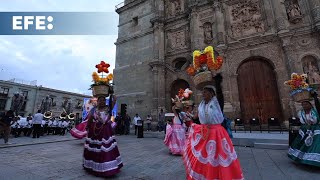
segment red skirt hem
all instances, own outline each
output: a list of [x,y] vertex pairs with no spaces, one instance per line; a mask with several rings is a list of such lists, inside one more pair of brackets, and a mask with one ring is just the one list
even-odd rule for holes
[[221,125],[199,125],[193,124],[190,129],[189,136],[187,140],[186,148],[183,156],[184,164],[186,171],[187,179],[189,180],[193,179],[200,180],[239,180],[244,179],[240,164],[235,151],[231,140],[229,136],[225,130]]

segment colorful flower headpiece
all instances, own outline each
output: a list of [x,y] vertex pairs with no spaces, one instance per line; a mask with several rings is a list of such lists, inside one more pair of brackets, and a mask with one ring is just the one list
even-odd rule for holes
[[[110,67],[110,64],[106,63],[103,61],[101,61],[99,65],[98,63],[95,67],[98,69],[97,72],[93,72],[92,74],[93,82],[94,82],[91,86],[91,87],[101,85],[110,85],[110,81],[114,80],[113,79],[113,75],[112,73],[108,74],[109,72],[108,68]],[[101,76],[101,78],[98,74],[98,73],[102,73]],[[105,73],[107,74],[105,78],[103,73]]]
[[309,86],[306,82],[307,78],[307,74],[302,74],[300,75],[296,73],[292,73],[291,76],[291,80],[285,81],[285,83],[283,84],[290,86],[291,90],[305,89],[309,88]]
[[214,53],[214,48],[211,46],[207,46],[203,52],[196,50],[193,53],[193,65],[187,68],[187,73],[191,76],[195,76],[198,72],[218,70],[222,67],[223,62],[223,58],[221,56],[217,56],[216,59]]
[[[291,89],[290,96],[294,97],[295,101],[299,102],[300,101],[304,99],[309,99],[310,97],[309,92],[313,90],[314,89],[308,86],[310,85],[306,83],[307,77],[307,75],[306,74],[302,74],[300,75],[296,73],[292,73],[291,76],[291,80],[285,81],[285,83],[284,84],[289,86]],[[297,97],[295,96],[301,93],[305,93],[305,96],[307,97]]]
[[177,96],[176,94],[176,97],[171,99],[173,103],[180,102],[184,101],[182,100],[187,100],[189,99],[191,94],[194,93],[188,88],[184,89],[186,90],[180,89],[179,91]]

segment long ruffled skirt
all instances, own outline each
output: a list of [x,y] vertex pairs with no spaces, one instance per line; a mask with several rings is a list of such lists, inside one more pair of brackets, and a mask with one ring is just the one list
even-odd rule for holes
[[302,125],[299,131],[299,135],[296,138],[291,145],[288,152],[288,157],[293,160],[299,163],[316,166],[320,167],[320,125]]
[[71,129],[70,132],[72,136],[78,139],[82,139],[87,136],[86,125],[87,127],[87,121],[85,121],[79,124],[74,128]]
[[194,179],[197,180],[233,180],[244,179],[240,164],[236,153],[230,138],[228,134],[224,128],[220,125],[202,125],[192,124],[189,136],[187,140],[186,149],[183,155],[184,163],[186,170],[188,180]]
[[186,134],[185,128],[181,125],[176,124],[174,125],[170,125],[168,124],[166,128],[166,134],[165,138],[164,143],[169,149],[172,154],[177,155],[182,155],[184,151],[186,138]]
[[118,149],[116,140],[112,130],[111,124],[107,123],[102,126],[102,124],[93,122],[89,127],[88,136],[86,139],[84,147],[84,154],[83,167],[88,171],[93,174],[97,176],[111,176],[120,172],[120,169],[123,165],[120,154]]

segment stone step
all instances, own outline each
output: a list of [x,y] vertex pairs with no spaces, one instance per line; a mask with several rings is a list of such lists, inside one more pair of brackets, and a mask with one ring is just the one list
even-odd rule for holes
[[288,145],[288,140],[284,139],[268,139],[252,138],[232,138],[232,141],[235,146],[253,147],[255,147],[256,142],[257,143],[268,144],[283,144]]
[[272,143],[254,143],[254,148],[264,149],[268,149],[283,150],[287,150],[289,148],[288,144],[284,144]]

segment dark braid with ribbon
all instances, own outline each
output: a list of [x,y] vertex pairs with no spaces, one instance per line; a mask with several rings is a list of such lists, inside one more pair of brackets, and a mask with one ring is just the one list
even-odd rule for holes
[[222,89],[222,82],[223,78],[221,74],[219,72],[214,78],[216,90],[216,96],[220,106],[221,110],[222,114],[223,113],[224,105],[224,97]]

